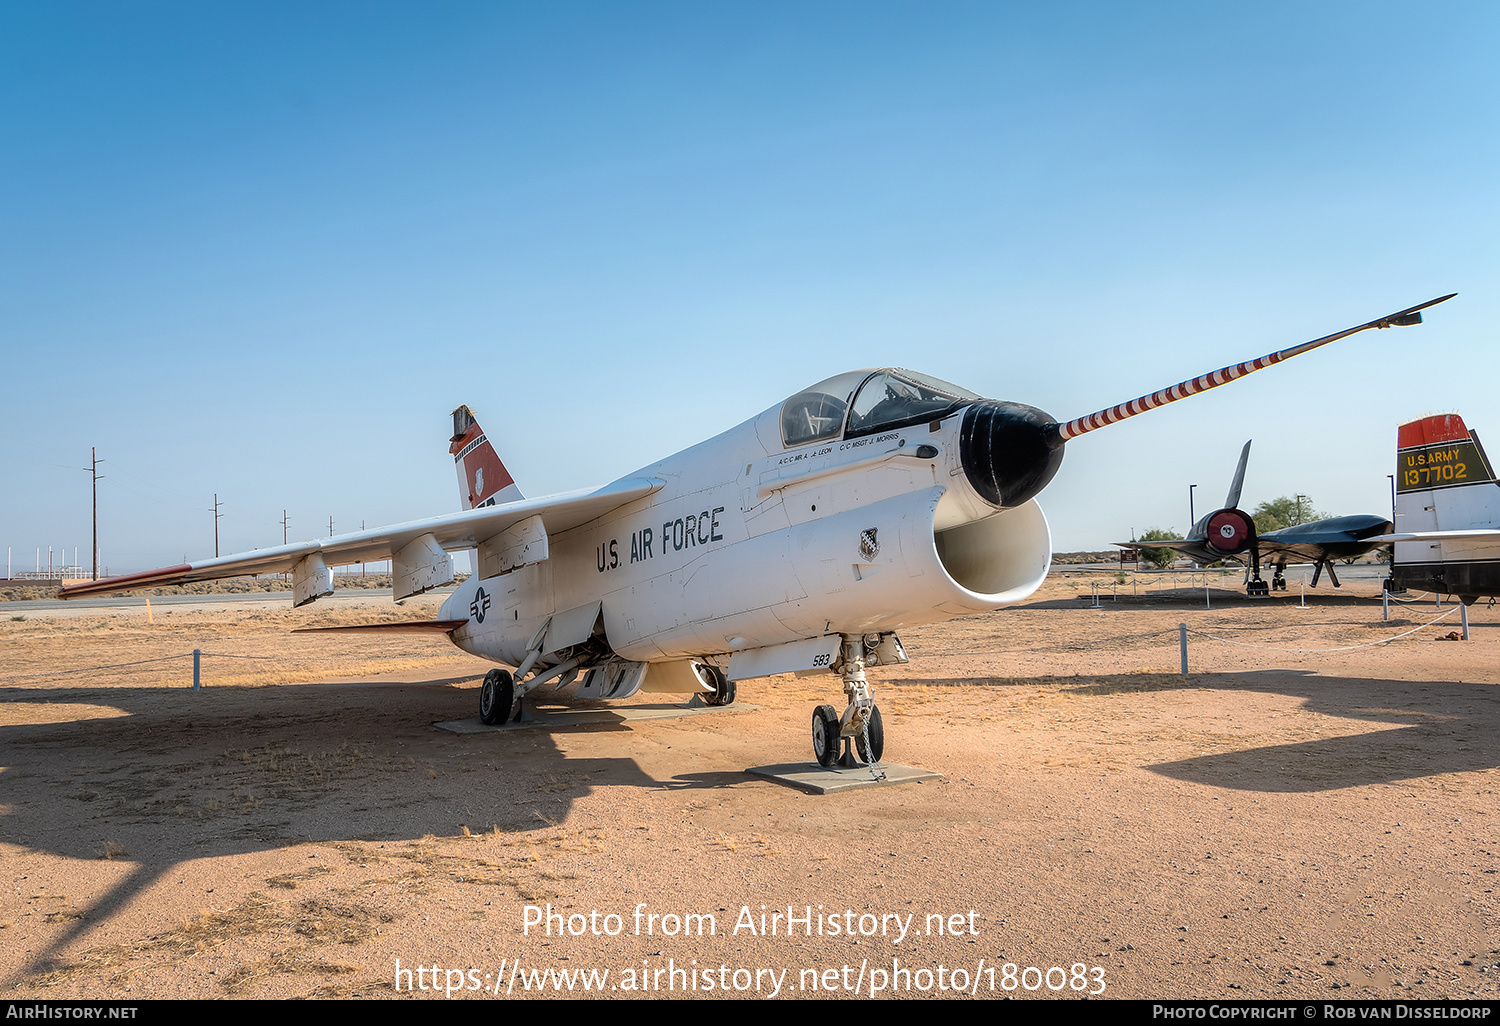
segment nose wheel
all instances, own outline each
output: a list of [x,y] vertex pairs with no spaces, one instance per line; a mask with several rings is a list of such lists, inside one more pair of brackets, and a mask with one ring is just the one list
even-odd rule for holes
[[850,768],[863,764],[868,765],[880,762],[884,746],[883,722],[878,706],[872,704],[863,724],[851,736],[842,732],[839,715],[832,705],[822,704],[814,710],[811,726],[813,753],[820,766],[831,767],[837,764]]
[[812,740],[814,756],[821,767],[832,767],[838,759],[841,743],[839,717],[832,705],[824,704],[818,706],[814,711],[812,719]]
[[884,740],[882,719],[878,706],[872,704],[869,714],[865,722],[866,729],[855,735],[855,746],[861,761],[867,764],[879,763],[883,755]]
[[[845,634],[839,661],[832,669],[842,675],[848,703],[841,717],[832,705],[820,705],[814,710],[811,727],[814,756],[820,766],[830,767],[836,764],[852,768],[860,765],[873,766],[881,761],[884,749],[884,733],[881,713],[871,696],[864,672],[867,649],[878,645],[880,638]],[[884,774],[872,770],[880,779]]]

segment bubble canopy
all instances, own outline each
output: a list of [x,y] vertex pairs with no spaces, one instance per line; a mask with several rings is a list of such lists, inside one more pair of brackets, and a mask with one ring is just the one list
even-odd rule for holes
[[788,448],[841,436],[855,437],[891,428],[933,420],[982,397],[949,382],[899,368],[882,368],[847,372],[824,380],[786,399],[781,409],[781,431],[784,445]]

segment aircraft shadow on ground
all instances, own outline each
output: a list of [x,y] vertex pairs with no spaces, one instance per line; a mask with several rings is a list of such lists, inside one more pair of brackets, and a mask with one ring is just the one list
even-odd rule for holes
[[1395,729],[1217,753],[1147,766],[1152,771],[1194,783],[1245,790],[1302,793],[1400,781],[1446,773],[1483,771],[1500,766],[1500,754],[1491,741],[1500,731],[1500,687],[1488,684],[1337,677],[1300,670],[1260,670],[1231,673],[1195,674],[1185,678],[1175,674],[1137,674],[1053,677],[895,678],[880,682],[885,686],[986,688],[1033,687],[1042,681],[1082,698],[1180,690],[1245,691],[1299,697],[1308,711],[1346,719],[1399,724]]
[[[0,689],[0,702],[50,721],[0,725],[0,782],[6,794],[0,841],[73,859],[117,858],[135,867],[27,964],[22,977],[44,970],[69,943],[119,910],[182,862],[267,851],[302,843],[383,842],[496,831],[505,834],[544,828],[566,818],[574,801],[600,785],[655,788],[674,784],[653,779],[628,758],[568,758],[545,729],[457,735],[434,729],[432,723],[473,717],[476,691],[448,687],[448,678],[412,683],[284,685],[268,688],[113,688]],[[620,730],[617,724],[569,727],[566,732]]]
[[1402,725],[1392,729],[1204,755],[1148,766],[1152,771],[1178,779],[1211,786],[1266,792],[1306,793],[1403,781],[1440,774],[1485,771],[1500,765],[1500,757],[1491,741],[1500,729],[1500,688],[1489,684],[1340,677],[1294,670],[1262,670],[1194,675],[1186,679],[1166,674],[1144,679],[1157,682],[1153,688],[1138,675],[1096,678],[1066,690],[1079,695],[1102,695],[1179,688],[1287,695],[1300,698],[1308,711],[1340,718]]

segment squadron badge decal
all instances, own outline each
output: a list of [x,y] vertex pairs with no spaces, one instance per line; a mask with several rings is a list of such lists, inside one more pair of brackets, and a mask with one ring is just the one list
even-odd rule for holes
[[860,554],[867,562],[873,561],[879,552],[879,545],[876,528],[869,528],[861,532],[859,548]]

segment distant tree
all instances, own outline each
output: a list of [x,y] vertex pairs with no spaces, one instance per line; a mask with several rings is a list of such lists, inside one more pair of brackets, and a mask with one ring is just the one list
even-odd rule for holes
[[[1171,565],[1178,557],[1176,550],[1169,548],[1141,548],[1139,551],[1141,559],[1155,568],[1162,569]],[[1180,540],[1181,536],[1169,530],[1154,528],[1140,535],[1137,541],[1147,541]]]
[[1258,534],[1327,518],[1327,515],[1314,509],[1310,497],[1302,496],[1300,501],[1295,497],[1284,496],[1274,500],[1260,503],[1253,512],[1252,517]]

